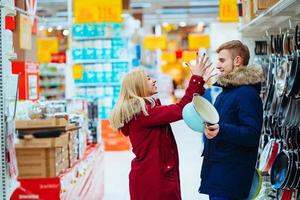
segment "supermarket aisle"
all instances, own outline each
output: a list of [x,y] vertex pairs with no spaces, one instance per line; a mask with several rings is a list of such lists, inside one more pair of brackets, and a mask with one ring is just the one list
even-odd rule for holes
[[[198,134],[192,131],[186,126],[182,120],[172,124],[172,128],[174,132],[178,146],[180,159],[181,184],[182,196],[182,200],[206,200],[209,198],[205,195],[201,195],[197,192],[199,184],[200,169],[202,161],[200,156],[202,151],[203,146],[201,142],[201,134]],[[134,155],[130,152],[106,152],[105,159],[105,196],[104,200],[129,200],[128,187],[128,175],[130,168],[130,162]]]

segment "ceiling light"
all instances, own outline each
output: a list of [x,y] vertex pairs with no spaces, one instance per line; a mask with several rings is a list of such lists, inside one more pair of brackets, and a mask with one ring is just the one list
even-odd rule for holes
[[131,4],[130,2],[130,7],[133,8],[147,8],[151,7],[151,3],[143,2],[132,2]]
[[185,27],[186,26],[186,22],[180,22],[179,25],[181,27]]
[[68,36],[69,34],[69,30],[63,30],[63,34],[64,36]]
[[59,25],[55,28],[58,30],[62,30],[62,26],[60,25]]

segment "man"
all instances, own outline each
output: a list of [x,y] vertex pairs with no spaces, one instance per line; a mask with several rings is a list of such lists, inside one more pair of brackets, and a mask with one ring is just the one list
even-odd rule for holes
[[218,57],[218,61],[217,68],[220,70],[221,74],[218,78],[217,84],[222,87],[223,91],[218,96],[214,104],[220,116],[219,124],[210,125],[206,125],[205,132],[206,139],[204,147],[203,156],[204,156],[201,174],[201,185],[199,189],[199,193],[204,193],[209,195],[211,200],[240,200],[248,197],[254,173],[263,119],[263,111],[262,102],[259,95],[260,91],[261,83],[263,79],[263,72],[261,68],[256,66],[248,66],[249,56],[249,52],[248,47],[237,40],[233,40],[223,44],[217,49]]

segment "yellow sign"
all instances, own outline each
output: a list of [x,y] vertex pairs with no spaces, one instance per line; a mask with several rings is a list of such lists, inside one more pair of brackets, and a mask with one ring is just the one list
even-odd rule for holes
[[122,20],[122,0],[74,0],[74,17],[75,23],[83,23],[102,22],[121,22]]
[[19,44],[20,48],[23,49],[29,50],[32,49],[32,38],[31,34],[32,26],[30,18],[28,16],[21,14],[20,15],[20,27]]
[[166,62],[168,63],[172,63],[176,61],[176,53],[173,51],[163,51],[161,55],[161,60]]
[[149,50],[164,49],[166,48],[167,44],[167,38],[164,36],[156,36],[152,35],[154,36],[145,36],[144,39],[144,48]]
[[83,67],[82,65],[76,64],[77,65],[73,65],[73,78],[76,80],[82,80],[83,74]]
[[235,0],[220,0],[219,3],[219,18],[221,22],[238,22],[238,12],[237,1]]
[[189,49],[194,49],[205,48],[209,48],[210,46],[210,39],[209,35],[201,34],[189,34],[188,37],[188,43]]
[[188,62],[192,60],[195,60],[197,56],[196,53],[198,51],[183,51],[182,56],[182,60]]
[[38,62],[43,63],[47,62],[51,62],[51,54],[54,53],[58,53],[59,49],[59,41],[57,37],[41,37],[37,39],[37,44],[38,58]]

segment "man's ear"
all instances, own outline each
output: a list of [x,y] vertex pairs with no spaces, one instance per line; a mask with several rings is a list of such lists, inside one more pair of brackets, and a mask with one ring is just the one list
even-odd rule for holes
[[233,62],[234,66],[242,66],[243,64],[243,58],[241,56],[237,56],[234,60]]

